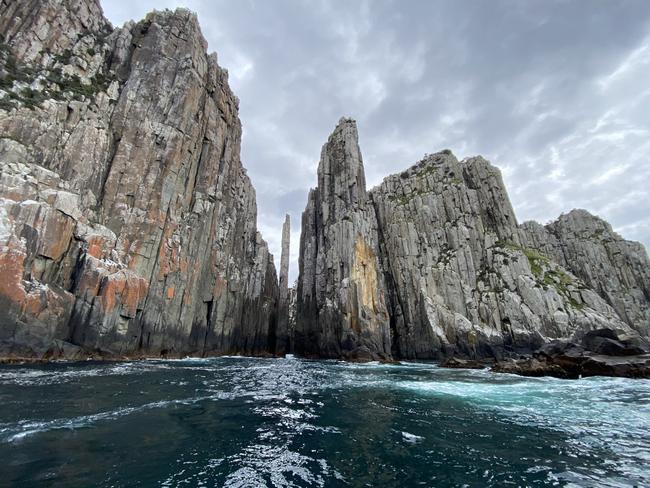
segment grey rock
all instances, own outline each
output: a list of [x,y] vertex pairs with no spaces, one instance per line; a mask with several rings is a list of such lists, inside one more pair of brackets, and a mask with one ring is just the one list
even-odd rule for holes
[[288,341],[289,313],[290,301],[288,284],[289,274],[290,250],[290,217],[287,213],[282,229],[281,252],[281,258],[279,282],[278,322],[277,330],[276,351],[277,354],[282,354],[286,352],[288,348],[287,339]]
[[[310,194],[303,216],[297,301],[296,352],[305,354],[346,357],[346,350],[339,346],[357,317],[369,318],[367,309],[344,306],[351,282],[356,280],[350,263],[355,250],[354,236],[363,235],[377,264],[376,294],[380,312],[369,322],[359,321],[351,344],[360,344],[357,338],[387,328],[382,313],[388,313],[390,335],[364,345],[375,356],[391,354],[392,358],[503,357],[529,353],[555,339],[579,340],[592,329],[613,328],[631,334],[635,328],[642,332],[648,309],[647,283],[648,263],[644,248],[613,235],[606,224],[599,224],[603,238],[596,247],[584,241],[582,229],[594,225],[588,218],[570,219],[563,217],[548,229],[529,223],[519,227],[498,169],[480,156],[458,161],[449,150],[429,155],[406,171],[388,177],[370,192],[366,191],[360,152],[356,143],[356,130],[351,121],[343,120],[325,145],[318,171],[319,185]],[[619,266],[613,278],[600,270],[604,259],[608,267]]]
[[[103,16],[97,0],[1,0],[0,19],[5,60],[11,58],[15,81],[0,88],[0,266],[5,282],[0,288],[0,355],[9,356],[67,355],[71,351],[110,356],[174,356],[234,353],[263,354],[275,352],[278,287],[272,256],[257,230],[255,193],[240,159],[241,126],[238,116],[238,100],[228,87],[227,72],[217,65],[216,55],[209,55],[195,15],[186,10],[152,12],[142,21],[113,29]],[[22,96],[24,85],[34,90],[28,98]]]
[[600,329],[587,332],[579,345],[569,341],[557,340],[543,346],[530,357],[500,361],[493,366],[492,370],[496,372],[516,374],[527,376],[553,376],[563,378],[577,378],[591,376],[607,376],[641,378],[650,378],[650,350],[646,341],[635,332],[631,334],[611,329]]
[[650,262],[646,250],[640,243],[627,241],[613,231],[608,223],[584,210],[572,210],[546,226],[542,226],[535,222],[527,222],[521,225],[521,237],[529,247],[539,250],[572,272],[616,310],[619,317],[643,336],[650,337]]
[[496,356],[529,352],[548,340],[570,336],[583,330],[620,321],[615,312],[595,293],[583,298],[581,281],[545,256],[521,244],[519,228],[498,169],[481,157],[470,158],[460,162],[449,152],[441,152],[428,157],[401,174],[386,178],[372,193],[383,238],[383,258],[393,283],[394,349],[398,357],[412,358],[423,357],[434,358],[456,354],[473,357]]
[[296,312],[297,316],[293,339],[295,353],[313,357],[340,357],[348,359],[379,359],[391,357],[389,318],[386,300],[386,286],[379,257],[379,233],[374,209],[366,189],[364,169],[359,148],[356,122],[343,117],[323,148],[318,170],[318,187],[310,191],[307,206],[302,218]]
[[295,283],[288,291],[288,303],[287,336],[287,344],[286,351],[292,353],[294,352],[294,347],[293,340],[294,338],[297,320],[297,284]]
[[479,360],[470,360],[459,358],[454,357],[450,357],[441,362],[439,366],[443,368],[456,369],[484,369],[488,367],[488,364]]

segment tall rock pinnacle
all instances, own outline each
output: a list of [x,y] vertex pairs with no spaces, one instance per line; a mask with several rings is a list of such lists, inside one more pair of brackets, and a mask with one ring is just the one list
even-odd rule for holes
[[289,288],[288,284],[289,276],[290,248],[290,215],[286,214],[284,223],[282,229],[281,254],[281,259],[279,281],[279,300],[278,327],[277,331],[278,337],[276,344],[276,353],[280,354],[286,352],[287,347],[286,340],[288,336],[289,308]]
[[318,187],[310,192],[307,207],[302,217],[302,230],[300,248],[300,276],[297,294],[297,314],[294,334],[295,350],[298,354],[322,357],[340,357],[355,359],[388,358],[391,350],[390,341],[389,318],[385,300],[386,288],[379,258],[379,242],[375,213],[367,195],[363,163],[358,144],[358,136],[355,120],[342,118],[322,150],[318,171]]

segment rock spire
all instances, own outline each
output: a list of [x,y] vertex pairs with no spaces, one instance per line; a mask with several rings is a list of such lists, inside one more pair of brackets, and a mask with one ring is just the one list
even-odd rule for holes
[[286,352],[287,346],[286,340],[288,336],[289,310],[289,288],[288,284],[289,276],[290,250],[290,215],[286,214],[282,229],[281,252],[281,259],[279,280],[278,331],[277,352],[282,353]]
[[318,186],[309,193],[307,207],[302,216],[296,327],[294,333],[294,348],[298,354],[323,357],[340,357],[348,359],[386,359],[390,357],[390,335],[386,288],[379,255],[379,235],[375,212],[366,189],[365,177],[355,120],[342,118],[322,150],[318,171]]

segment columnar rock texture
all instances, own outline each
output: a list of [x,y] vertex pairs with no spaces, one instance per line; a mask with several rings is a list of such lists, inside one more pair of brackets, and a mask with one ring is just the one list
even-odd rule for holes
[[383,237],[384,265],[392,280],[393,351],[399,357],[436,357],[455,354],[477,357],[526,352],[551,339],[570,336],[576,332],[611,325],[625,327],[613,309],[576,277],[543,254],[522,244],[516,219],[498,170],[480,156],[459,162],[448,150],[428,157],[403,173],[386,178],[372,193]]
[[278,339],[276,342],[276,353],[286,353],[287,347],[290,301],[288,284],[289,276],[290,248],[290,216],[286,214],[284,223],[282,228],[281,247],[281,254],[279,286],[278,323],[277,329],[278,333]]
[[209,55],[195,15],[183,9],[150,13],[143,21],[115,29],[105,20],[97,0],[0,0],[0,178],[0,356],[71,356],[93,352],[108,355],[205,355],[227,353],[260,354],[275,350],[278,286],[273,260],[256,227],[256,194],[240,160],[241,125],[238,116],[238,100],[228,87],[227,72],[218,66],[215,54]]
[[358,142],[356,123],[350,119],[342,119],[322,150],[318,171],[318,187],[310,191],[307,207],[302,217],[299,269],[300,276],[297,291],[297,317],[294,332],[294,351],[300,355],[354,359],[390,358],[390,333],[385,280],[379,256],[379,233],[374,209],[366,189],[364,169]]
[[570,270],[607,301],[622,319],[643,336],[650,336],[650,266],[645,249],[640,243],[627,241],[613,231],[608,223],[584,210],[577,209],[561,216],[554,222],[544,226],[534,222],[524,222],[521,227],[521,239],[527,246],[538,250]]
[[[354,254],[356,247],[348,232],[340,236],[332,232],[352,212],[357,218],[352,229],[363,229],[376,259],[376,297],[388,314],[390,334],[370,353],[398,358],[438,358],[454,355],[473,357],[499,357],[528,352],[553,339],[578,337],[593,329],[612,328],[631,333],[635,329],[646,336],[649,305],[648,255],[641,245],[621,240],[602,220],[576,210],[546,228],[533,224],[518,225],[498,169],[479,156],[459,162],[449,150],[430,155],[402,173],[390,176],[370,192],[366,192],[359,152],[340,152],[334,160],[330,146],[339,142],[343,126],[349,132],[347,146],[357,148],[354,124],[348,120],[341,122],[325,148],[319,169],[319,186],[310,195],[303,219],[297,304],[297,327],[309,324],[308,335],[302,336],[304,351],[315,351],[324,337],[336,337],[358,319],[360,336],[364,334],[363,309],[347,309],[347,315],[329,314],[324,321],[318,317],[329,310],[355,275],[349,267],[336,267],[336,259]],[[361,212],[344,197],[349,193],[363,203]],[[324,247],[321,243],[323,233],[330,236]],[[338,188],[336,192],[323,193],[322,188]],[[326,349],[326,356],[336,355],[335,349]],[[352,166],[356,179],[348,176]],[[322,164],[333,159],[338,165]]]

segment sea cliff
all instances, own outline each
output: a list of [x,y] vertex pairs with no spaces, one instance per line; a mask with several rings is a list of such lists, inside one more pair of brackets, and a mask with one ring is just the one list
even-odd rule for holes
[[447,149],[430,155],[368,190],[355,120],[342,118],[321,150],[316,187],[311,190],[302,216],[298,284],[289,289],[289,218],[284,223],[279,281],[267,244],[257,230],[256,194],[240,158],[242,128],[238,115],[239,101],[228,86],[228,73],[208,51],[196,15],[185,9],[154,11],[143,20],[115,28],[105,19],[98,0],[0,0],[0,358],[171,357],[234,354],[279,356],[291,351],[304,357],[391,361],[405,359],[483,358],[502,359],[530,353],[555,340],[578,345],[591,331],[646,352],[650,326],[650,261],[643,245],[622,239],[605,221],[584,210],[571,210],[550,224],[518,223],[499,170],[481,156],[459,160]]
[[6,357],[162,356],[275,353],[278,286],[271,253],[256,228],[256,195],[240,159],[241,125],[238,116],[238,100],[228,86],[228,73],[218,65],[216,55],[209,54],[195,14],[183,9],[150,13],[144,20],[115,29],[107,22],[97,0],[2,0],[0,19],[2,65],[0,111],[0,269],[0,354]]

